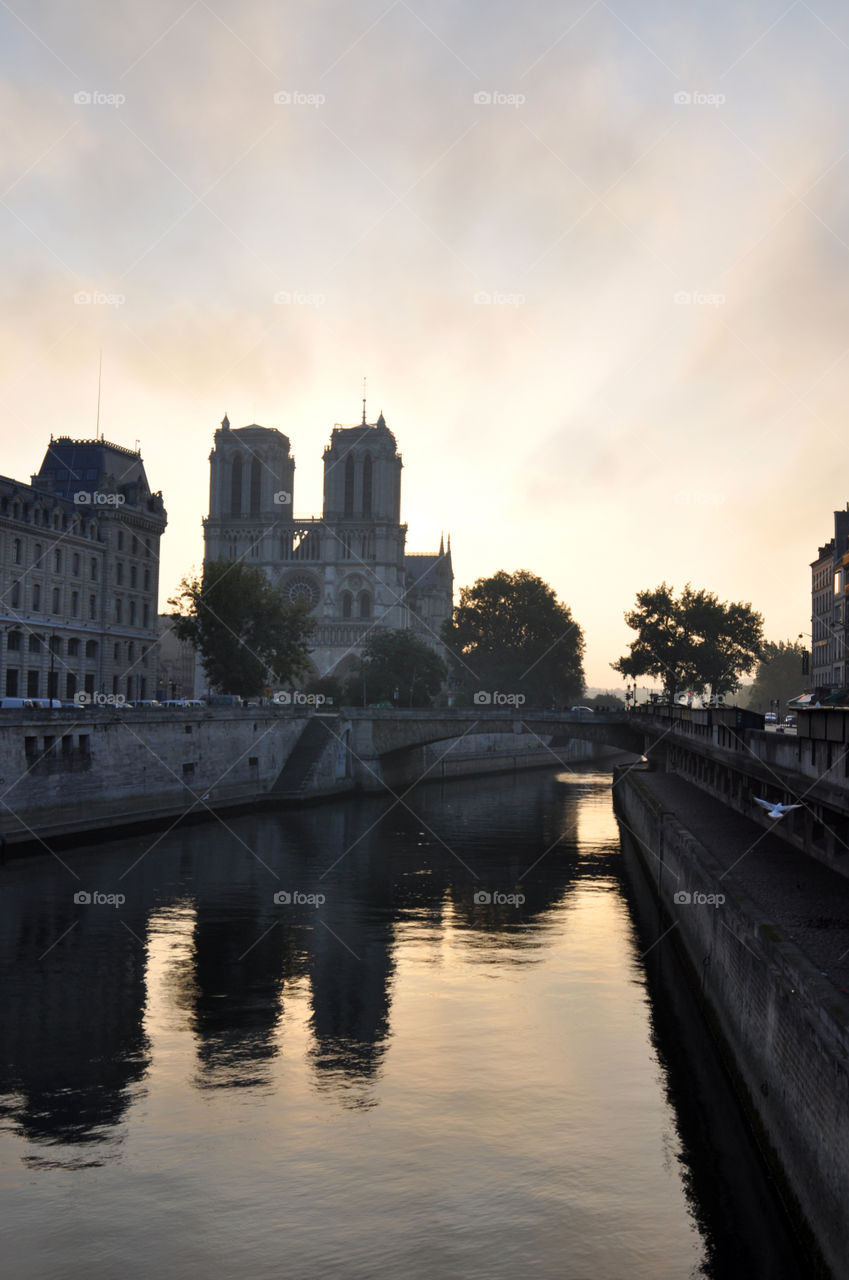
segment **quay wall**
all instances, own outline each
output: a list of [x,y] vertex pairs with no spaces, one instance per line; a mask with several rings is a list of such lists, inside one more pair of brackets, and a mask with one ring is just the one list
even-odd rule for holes
[[[298,760],[299,741],[312,715],[269,706],[246,710],[208,708],[138,711],[106,709],[0,712],[0,846],[7,847],[112,830],[282,801],[274,786],[288,760]],[[473,739],[439,742],[368,758],[359,758],[345,712],[330,720],[326,747],[306,771],[297,799],[322,799],[359,790],[376,791],[426,780],[546,767],[610,755],[597,744],[575,740],[546,749],[544,740],[506,734],[474,735]]]
[[255,803],[269,790],[307,723],[307,717],[259,708],[250,711],[199,709],[117,713],[113,711],[35,711],[0,715],[0,835],[7,845],[80,833]]
[[[783,936],[742,891],[730,887],[707,848],[660,803],[634,769],[620,779],[613,793],[624,844],[630,837],[659,904],[670,944],[681,946],[699,985],[708,1013],[720,1033],[748,1107],[784,1187],[833,1276],[849,1276],[849,1214],[845,1197],[849,1164],[849,1018],[844,1000],[787,936]],[[696,894],[725,896],[721,906],[695,900]],[[691,895],[690,902],[675,899],[681,893]]]

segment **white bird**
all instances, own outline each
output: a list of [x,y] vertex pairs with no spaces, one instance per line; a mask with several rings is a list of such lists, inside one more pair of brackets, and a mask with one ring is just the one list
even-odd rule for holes
[[786,805],[780,802],[771,802],[757,797],[753,797],[756,803],[768,811],[768,816],[776,820],[781,819],[785,814],[791,810],[802,807],[800,804],[794,804]]

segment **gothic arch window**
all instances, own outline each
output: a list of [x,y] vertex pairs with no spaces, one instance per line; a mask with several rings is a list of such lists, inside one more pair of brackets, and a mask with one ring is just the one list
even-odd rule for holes
[[259,457],[254,457],[251,463],[250,484],[250,514],[259,514],[261,501],[261,465]]
[[242,460],[241,456],[237,454],[233,459],[231,473],[231,514],[236,515],[241,514],[242,504]]
[[353,455],[349,454],[346,461],[345,468],[344,491],[344,513],[345,517],[353,515],[354,495],[354,476],[355,472]]
[[341,595],[341,605],[343,618],[351,618],[353,606],[353,598],[350,591],[343,591]]
[[361,619],[367,619],[371,618],[371,597],[367,591],[361,591],[359,597],[359,615]]
[[362,496],[362,513],[364,517],[370,517],[372,513],[373,474],[372,459],[370,454],[366,454],[363,461],[363,466],[362,481],[363,485]]

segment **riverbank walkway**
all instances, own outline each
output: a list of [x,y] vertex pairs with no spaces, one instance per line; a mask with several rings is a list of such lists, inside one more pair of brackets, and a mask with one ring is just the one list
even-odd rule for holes
[[849,879],[782,840],[775,829],[766,831],[760,824],[745,818],[683,778],[670,774],[639,771],[638,780],[708,851],[722,869],[722,878],[732,891],[738,887],[757,907],[763,919],[772,923],[844,996],[849,1010]]

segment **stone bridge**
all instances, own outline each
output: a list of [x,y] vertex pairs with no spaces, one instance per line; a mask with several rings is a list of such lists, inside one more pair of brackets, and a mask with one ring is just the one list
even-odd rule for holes
[[520,708],[473,707],[457,709],[345,709],[340,727],[352,757],[351,768],[357,783],[365,789],[374,789],[387,773],[397,774],[404,754],[416,748],[473,734],[509,734],[528,737],[553,746],[577,739],[592,742],[604,747],[643,755],[651,735],[646,726],[635,727],[628,713],[554,712]]

